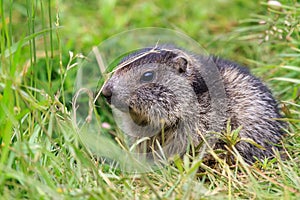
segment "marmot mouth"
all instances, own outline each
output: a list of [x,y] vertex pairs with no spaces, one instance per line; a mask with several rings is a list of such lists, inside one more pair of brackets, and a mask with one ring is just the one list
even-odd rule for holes
[[130,106],[129,108],[129,113],[132,119],[137,125],[142,126],[146,126],[150,124],[150,122],[146,116],[141,115],[133,110]]

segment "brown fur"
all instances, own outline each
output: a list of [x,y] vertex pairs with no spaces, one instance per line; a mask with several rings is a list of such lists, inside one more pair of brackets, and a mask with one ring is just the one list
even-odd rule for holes
[[[283,134],[282,128],[286,124],[274,119],[281,117],[277,108],[277,104],[268,88],[258,79],[250,74],[248,70],[232,62],[213,57],[195,55],[173,47],[157,47],[142,50],[128,56],[121,61],[118,68],[106,84],[102,92],[109,102],[116,108],[115,112],[122,121],[122,127],[130,137],[132,143],[143,137],[150,137],[147,141],[138,145],[138,150],[149,152],[153,149],[157,151],[162,147],[165,155],[183,154],[191,142],[195,147],[202,142],[201,134],[209,137],[211,131],[224,131],[228,119],[230,119],[232,130],[242,126],[239,136],[243,138],[250,138],[265,149],[260,149],[247,142],[239,142],[236,147],[240,154],[249,162],[253,162],[255,157],[261,159],[272,156],[274,144],[278,144]],[[155,71],[155,80],[148,82],[141,82],[141,76],[148,71]],[[224,142],[216,138],[209,141],[217,148],[224,148]]]

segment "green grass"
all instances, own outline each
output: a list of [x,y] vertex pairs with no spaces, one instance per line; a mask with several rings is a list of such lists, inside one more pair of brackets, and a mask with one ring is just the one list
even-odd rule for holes
[[[284,0],[281,8],[271,8],[263,1],[222,0],[186,1],[171,2],[162,0],[148,1],[135,0],[117,1],[77,1],[68,3],[63,1],[38,1],[28,0],[24,1],[0,0],[0,28],[1,32],[0,45],[1,60],[0,71],[0,199],[227,199],[300,199],[300,193],[300,74],[300,4],[295,0]],[[285,159],[281,159],[279,155],[274,159],[248,166],[237,156],[239,163],[232,167],[220,160],[215,168],[208,167],[197,157],[186,155],[172,164],[150,173],[125,173],[114,167],[114,162],[105,162],[96,156],[83,142],[82,133],[74,128],[71,118],[71,101],[77,66],[83,55],[87,55],[93,47],[113,35],[125,30],[152,26],[174,29],[184,32],[200,43],[209,52],[233,60],[250,67],[254,74],[260,77],[270,86],[276,98],[280,100],[284,119],[290,123],[290,129],[283,143]],[[107,106],[101,102],[99,121],[111,124],[111,129],[102,129],[103,134],[111,133],[118,134],[116,126]]]

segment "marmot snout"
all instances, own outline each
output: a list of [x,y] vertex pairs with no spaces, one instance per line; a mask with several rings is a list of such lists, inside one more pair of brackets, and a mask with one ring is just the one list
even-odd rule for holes
[[[233,129],[242,127],[239,134],[240,138],[249,138],[264,148],[259,148],[248,142],[240,141],[235,147],[247,162],[253,162],[256,158],[261,159],[272,156],[272,148],[280,142],[283,132],[284,123],[275,119],[281,118],[277,105],[269,89],[257,78],[250,74],[248,70],[232,62],[213,57],[197,55],[175,48],[161,47],[147,48],[129,55],[120,62],[116,71],[104,86],[102,93],[113,107],[119,116],[118,120],[122,121],[122,127],[133,143],[145,136],[150,138],[138,145],[138,151],[144,151],[149,152],[162,147],[166,155],[183,154],[190,144],[196,146],[200,144],[202,140],[200,134],[207,135],[212,131],[214,126],[220,131],[225,130],[228,119]],[[218,102],[221,98],[217,97],[223,92],[225,105],[214,107],[213,103]],[[215,148],[223,148],[224,144],[220,139],[214,144]]]

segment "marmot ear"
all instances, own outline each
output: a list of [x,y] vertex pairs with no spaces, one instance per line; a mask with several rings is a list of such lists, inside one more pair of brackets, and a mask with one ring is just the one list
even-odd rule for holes
[[182,56],[178,56],[174,58],[173,57],[173,62],[176,64],[174,65],[178,72],[181,73],[185,73],[187,69],[188,65],[188,60]]

